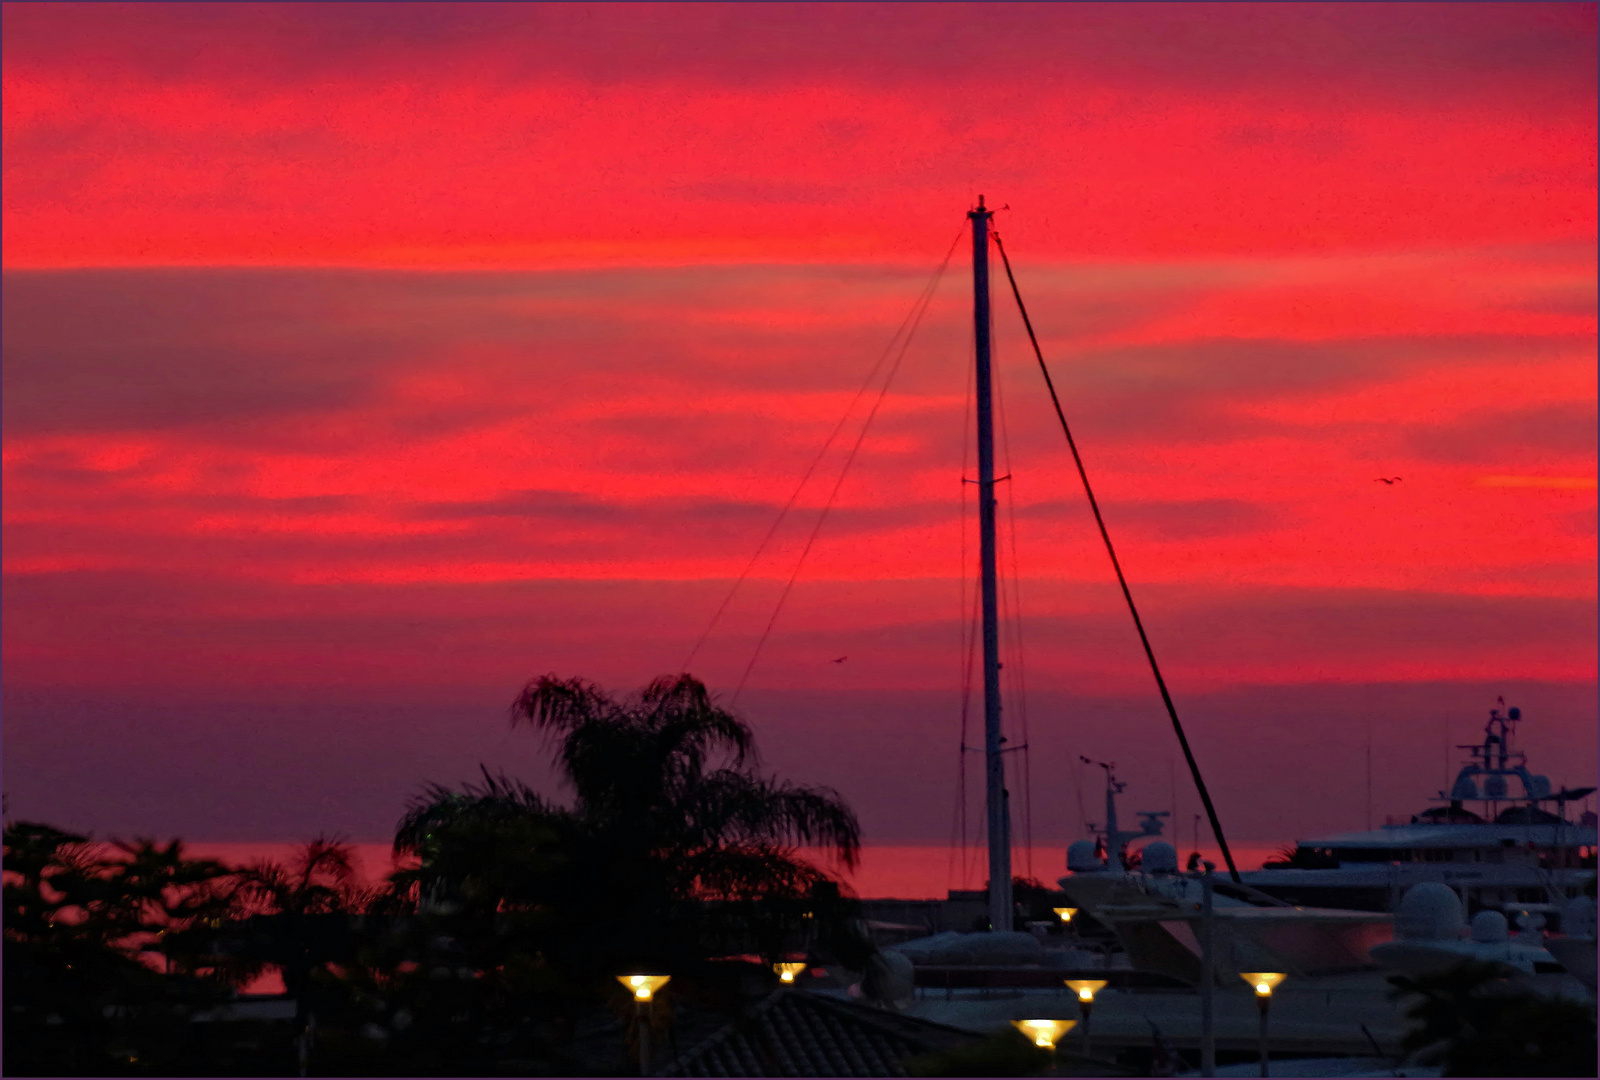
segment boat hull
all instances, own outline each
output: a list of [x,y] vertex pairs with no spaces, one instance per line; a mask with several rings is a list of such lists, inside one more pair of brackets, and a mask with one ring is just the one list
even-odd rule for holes
[[[1231,980],[1240,971],[1274,970],[1302,976],[1358,970],[1371,967],[1370,949],[1393,938],[1393,916],[1387,913],[1281,906],[1260,907],[1218,895],[1213,904],[1217,978]],[[1071,875],[1059,882],[1075,904],[1115,932],[1134,969],[1159,973],[1193,984],[1200,982],[1200,881],[1190,878],[1155,878],[1092,873]]]

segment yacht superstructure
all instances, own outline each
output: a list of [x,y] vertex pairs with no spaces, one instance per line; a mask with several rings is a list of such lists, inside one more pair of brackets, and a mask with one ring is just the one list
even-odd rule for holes
[[[1105,824],[1094,829],[1098,839],[1074,841],[1067,853],[1069,875],[1058,881],[1071,900],[1113,930],[1134,968],[1160,972],[1191,983],[1200,979],[1201,949],[1193,924],[1203,911],[1203,878],[1212,868],[1208,863],[1201,873],[1197,856],[1191,859],[1190,873],[1179,872],[1177,849],[1161,838],[1167,811],[1142,811],[1139,830],[1119,830],[1116,798],[1124,789],[1109,763],[1092,762],[1105,770]],[[1294,905],[1219,875],[1211,880],[1216,939],[1221,966],[1230,970],[1280,970],[1303,976],[1365,967],[1370,948],[1392,937],[1392,917],[1384,912],[1337,910]]]
[[1581,894],[1595,876],[1596,821],[1592,811],[1570,821],[1567,807],[1594,793],[1595,787],[1553,791],[1547,777],[1529,772],[1526,757],[1514,744],[1520,709],[1504,709],[1491,710],[1482,742],[1459,747],[1470,755],[1449,791],[1441,791],[1432,801],[1439,803],[1406,822],[1299,842],[1291,856],[1244,875],[1251,887],[1294,904],[1368,911],[1395,911],[1406,889],[1425,882],[1444,883],[1457,893],[1469,917],[1482,909],[1498,910],[1527,921],[1538,915],[1554,930],[1567,903]]
[[[1301,842],[1291,857],[1242,875],[1242,884],[1213,877],[1220,947],[1240,962],[1271,957],[1279,970],[1326,971],[1364,965],[1369,951],[1391,937],[1393,915],[1413,886],[1448,887],[1468,919],[1485,910],[1501,913],[1527,936],[1518,940],[1537,949],[1546,930],[1592,934],[1596,831],[1593,813],[1569,821],[1566,808],[1594,793],[1594,788],[1553,791],[1547,778],[1528,772],[1526,756],[1513,747],[1519,709],[1504,709],[1491,711],[1483,742],[1462,748],[1470,753],[1452,788],[1408,823]],[[1144,812],[1139,830],[1119,830],[1114,799],[1126,786],[1106,769],[1106,821],[1094,840],[1077,840],[1067,850],[1068,875],[1058,882],[1075,903],[1114,929],[1135,964],[1189,978],[1199,952],[1188,924],[1198,911],[1202,871],[1193,855],[1186,873],[1179,871],[1176,849],[1161,838],[1163,814]]]
[[[1490,712],[1482,742],[1459,747],[1469,754],[1449,791],[1439,791],[1432,806],[1403,823],[1300,841],[1290,856],[1241,875],[1249,889],[1289,905],[1353,911],[1394,912],[1407,888],[1426,882],[1444,883],[1457,893],[1469,918],[1482,909],[1498,910],[1525,923],[1540,915],[1550,929],[1558,929],[1562,910],[1595,880],[1597,834],[1595,813],[1585,811],[1574,820],[1567,809],[1595,793],[1595,787],[1554,790],[1547,777],[1529,772],[1526,755],[1514,747],[1521,711],[1502,704]],[[1106,769],[1107,824],[1095,841],[1079,840],[1068,848],[1067,863],[1074,876],[1062,879],[1063,889],[1089,895],[1128,871],[1153,871],[1147,855],[1161,850],[1157,862],[1164,873],[1171,847],[1158,839],[1163,827],[1160,813],[1144,813],[1140,831],[1118,830],[1114,799],[1125,787]],[[1130,846],[1138,840],[1155,841],[1136,851]]]

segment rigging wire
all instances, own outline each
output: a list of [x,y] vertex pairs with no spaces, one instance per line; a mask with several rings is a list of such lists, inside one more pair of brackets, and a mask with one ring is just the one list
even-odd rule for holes
[[[966,799],[965,782],[965,755],[962,751],[958,756],[957,799],[952,806],[952,818],[949,839],[947,846],[947,883],[958,880],[961,884],[955,887],[964,888],[966,867],[965,856],[965,832],[966,826],[965,803]],[[958,878],[958,863],[960,874]]]
[[962,564],[960,576],[964,595],[970,595],[970,615],[964,607],[962,614],[964,656],[961,707],[962,736],[959,752],[962,765],[961,792],[963,799],[963,886],[969,883],[972,871],[970,860],[973,846],[969,837],[966,813],[969,807],[965,788],[968,753],[985,753],[985,747],[968,745],[966,741],[972,715],[972,697],[976,682],[976,672],[982,625],[982,593],[975,583],[977,575],[973,575],[973,584],[968,594],[967,529],[968,525],[966,495],[967,485],[977,485],[977,481],[965,478],[972,444],[969,439],[976,408],[975,380],[976,376],[976,341],[969,340],[967,367],[968,373],[966,407],[963,430],[962,497]]
[[[961,443],[962,457],[959,477],[960,497],[959,525],[960,529],[960,557],[957,577],[958,587],[959,662],[962,673],[960,708],[960,736],[957,755],[957,816],[959,823],[960,878],[958,887],[966,889],[968,870],[967,845],[968,830],[966,777],[967,769],[967,751],[966,740],[969,726],[972,660],[969,639],[973,625],[967,614],[967,488],[966,471],[969,461],[970,448],[968,440],[974,404],[975,364],[972,360],[976,342],[969,342],[969,361],[966,366],[966,395],[964,404]],[[953,877],[957,851],[955,829],[953,821],[948,876]]]
[[[969,752],[983,752],[983,746],[970,746],[965,743],[965,732],[970,715],[970,702],[975,681],[974,674],[977,662],[982,618],[981,611],[981,594],[975,588],[971,594],[970,614],[966,619],[966,625],[969,630],[964,670],[963,701],[963,741],[960,748],[963,760],[963,783],[965,778],[966,756]],[[963,833],[963,842],[967,844],[967,834]],[[964,859],[968,849],[964,847]]]
[[840,491],[851,467],[906,355],[913,337],[929,307],[938,285],[960,239],[960,234],[952,245],[914,307],[910,323],[877,397],[864,420],[860,431],[820,512],[816,522],[777,601],[772,614],[758,640],[752,655],[730,699],[730,705],[735,704],[753,669]]
[[679,670],[688,672],[691,664],[770,543],[798,498],[867,390],[872,385],[884,363],[888,359],[917,312],[919,303],[925,307],[923,297],[931,294],[965,232],[964,226],[958,232],[943,261],[910,309],[869,371],[838,421],[820,448],[753,554],[714,613]]
[[[1014,490],[1015,483],[1010,454],[1003,365],[996,363],[993,367],[1002,451],[1007,483],[1007,538],[1010,549],[1010,572],[1007,576],[1001,563],[1000,597],[1003,619],[1014,663],[1006,670],[1018,721],[1020,744],[1017,750],[1021,758],[1020,777],[1023,799],[1024,862],[1028,879],[1033,879],[1032,853],[1033,849],[1030,746],[1027,704],[1025,651],[1023,644],[1019,562],[1017,552]],[[994,339],[991,308],[991,344]]]
[[1117,557],[1047,366],[998,233],[993,233],[994,241],[999,252],[1025,327],[1106,549],[1176,735],[1233,881],[1242,881],[1231,852],[1224,837],[1220,821],[1185,734]]

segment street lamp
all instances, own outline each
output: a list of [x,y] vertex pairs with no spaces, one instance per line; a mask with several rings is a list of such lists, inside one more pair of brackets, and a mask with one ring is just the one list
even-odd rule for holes
[[1287,978],[1286,973],[1266,972],[1241,972],[1240,977],[1251,986],[1255,993],[1260,1017],[1259,1036],[1259,1047],[1260,1077],[1268,1076],[1268,1056],[1267,1037],[1268,1013],[1273,990]]
[[653,1000],[654,993],[662,987],[670,980],[670,976],[662,975],[652,975],[635,974],[617,976],[617,980],[631,990],[636,1001],[647,1004]]
[[1013,1025],[1033,1042],[1034,1046],[1054,1052],[1057,1041],[1076,1025],[1076,1021],[1047,1019],[1012,1020]]
[[1089,1053],[1090,1021],[1095,994],[1106,987],[1108,983],[1104,980],[1066,980],[1064,984],[1076,993],[1083,1022],[1082,1031],[1082,1052],[1086,1057]]
[[1070,924],[1073,918],[1077,913],[1079,909],[1072,907],[1056,907],[1052,909],[1054,913],[1058,915],[1063,925]]
[[784,984],[793,984],[797,975],[806,969],[807,964],[803,962],[782,962],[773,964],[772,968],[778,976],[780,982]]
[[619,982],[631,991],[636,1007],[636,1021],[639,1025],[640,1075],[649,1076],[649,1051],[650,1011],[656,991],[660,990],[671,978],[665,975],[629,974],[616,976]]

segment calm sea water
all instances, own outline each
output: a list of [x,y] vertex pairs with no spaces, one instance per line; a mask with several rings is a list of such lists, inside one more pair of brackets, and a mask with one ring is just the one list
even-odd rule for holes
[[[980,846],[964,850],[943,845],[864,845],[859,868],[849,873],[823,860],[823,867],[843,876],[860,896],[912,899],[944,898],[948,890],[981,888],[986,877],[986,854]],[[191,857],[215,858],[230,864],[289,860],[298,846],[291,843],[196,842],[185,845]],[[1032,876],[1051,888],[1065,872],[1065,844],[1014,850],[1013,873],[1020,876]],[[389,844],[382,843],[354,843],[358,871],[365,882],[378,882],[395,867]],[[1274,846],[1249,845],[1232,848],[1239,869],[1256,869],[1278,849]],[[1201,848],[1202,856],[1223,867],[1222,859],[1214,849]],[[1180,859],[1187,859],[1187,848],[1180,853]]]

